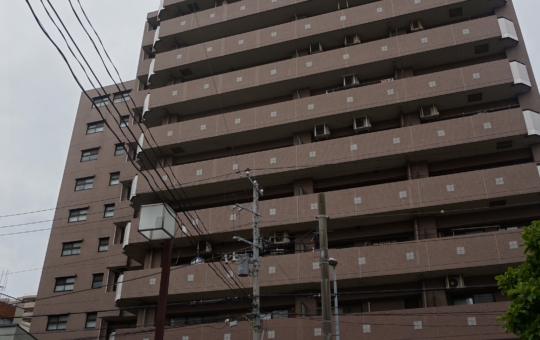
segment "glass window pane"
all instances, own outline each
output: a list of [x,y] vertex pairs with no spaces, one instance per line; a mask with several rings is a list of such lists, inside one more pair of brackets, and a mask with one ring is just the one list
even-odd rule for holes
[[71,251],[72,255],[76,255],[80,254],[80,249],[74,249]]
[[66,328],[66,323],[62,322],[60,324],[59,322],[56,329],[59,330],[65,330]]
[[473,296],[475,305],[476,304],[483,303],[488,303],[495,302],[494,295],[490,293],[486,294],[476,294]]
[[453,298],[453,304],[456,305],[471,305],[473,304],[473,300],[472,297],[456,297],[458,298]]

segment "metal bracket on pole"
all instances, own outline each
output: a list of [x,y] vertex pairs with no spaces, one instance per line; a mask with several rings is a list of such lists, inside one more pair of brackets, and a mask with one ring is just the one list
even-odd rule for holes
[[252,246],[252,247],[256,247],[260,249],[261,250],[263,250],[262,246],[254,244],[254,243],[243,238],[242,237],[234,236],[233,239],[239,241],[246,243]]
[[245,210],[260,217],[262,217],[262,215],[257,212],[255,212],[252,210],[242,205],[237,203],[235,206],[236,207],[242,210]]

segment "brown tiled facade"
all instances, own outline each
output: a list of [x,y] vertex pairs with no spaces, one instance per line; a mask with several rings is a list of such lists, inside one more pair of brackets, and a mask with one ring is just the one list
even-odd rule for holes
[[[233,204],[250,204],[251,188],[243,173],[248,168],[266,192],[259,205],[261,231],[267,242],[260,261],[261,301],[266,339],[321,340],[320,276],[317,227],[317,194],[326,193],[330,255],[339,261],[337,269],[341,339],[512,339],[495,320],[511,303],[497,289],[495,276],[524,261],[520,229],[540,217],[540,99],[512,1],[496,0],[256,0],[163,0],[159,10],[147,15],[136,79],[126,84],[132,101],[121,101],[124,90],[113,85],[105,88],[108,100],[104,106],[101,88],[81,97],[30,331],[39,339],[153,339],[163,248],[159,242],[150,242],[138,233],[140,206],[165,201],[177,212],[181,225],[174,240],[165,339],[251,339],[250,318],[252,277],[237,277],[237,256],[247,245],[233,240],[233,235],[251,239],[252,215],[232,208]],[[197,255],[206,261],[192,266],[191,262]],[[113,131],[104,126],[98,108]]]

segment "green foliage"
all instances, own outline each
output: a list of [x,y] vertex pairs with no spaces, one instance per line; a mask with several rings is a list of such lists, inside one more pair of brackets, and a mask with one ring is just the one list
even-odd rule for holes
[[506,294],[512,302],[507,313],[497,318],[497,321],[504,321],[502,328],[508,333],[513,333],[521,339],[533,340],[534,339],[540,339],[540,221],[534,221],[531,226],[525,228],[522,237],[525,242],[520,246],[525,247],[526,261],[516,269],[508,268],[507,272],[502,275],[497,276],[498,284],[503,294]]

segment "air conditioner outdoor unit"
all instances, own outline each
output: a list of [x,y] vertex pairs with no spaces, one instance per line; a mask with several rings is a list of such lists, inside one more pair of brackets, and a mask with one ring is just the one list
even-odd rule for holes
[[281,244],[288,243],[290,242],[289,235],[287,231],[282,231],[284,232],[275,232],[273,242],[274,240],[274,244]]
[[353,123],[353,128],[356,133],[365,132],[369,131],[371,127],[370,119],[366,116],[362,117],[354,118]]
[[359,85],[359,82],[357,77],[356,74],[353,74],[349,75],[343,76],[343,86],[346,87],[350,87]]
[[463,279],[464,278],[460,275],[453,275],[451,276],[447,276],[446,279],[446,288],[450,289],[457,288],[461,288],[465,287]]
[[330,132],[329,127],[325,124],[320,124],[315,126],[314,127],[314,136],[317,140],[330,138],[329,137],[330,135]]
[[197,247],[199,253],[211,253],[212,251],[212,246],[211,242],[201,241],[199,241]]
[[345,35],[344,41],[344,45],[347,46],[358,44],[362,43],[361,42],[359,37],[358,34],[354,34],[346,36]]
[[437,117],[439,116],[439,112],[436,106],[432,105],[434,106],[430,106],[422,107],[420,109],[420,118],[423,119],[427,119]]
[[423,30],[423,27],[420,20],[416,20],[411,22],[410,27],[411,32],[413,32]]
[[310,44],[310,54],[312,54],[319,53],[323,51],[322,44],[320,43],[316,43],[314,44]]

